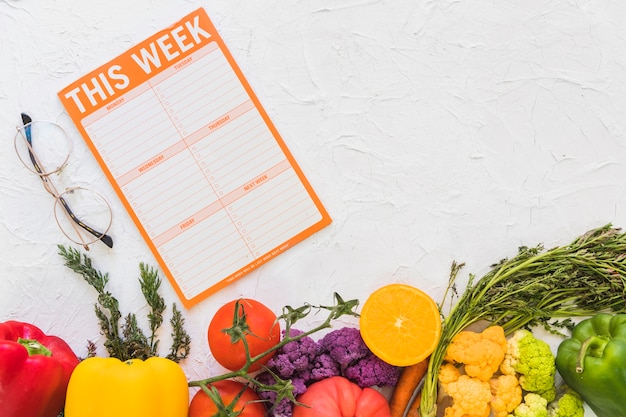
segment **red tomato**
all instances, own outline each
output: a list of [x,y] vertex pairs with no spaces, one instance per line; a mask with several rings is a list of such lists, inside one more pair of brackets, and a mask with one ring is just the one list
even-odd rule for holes
[[295,405],[293,411],[293,417],[390,417],[391,414],[387,399],[379,392],[371,388],[362,389],[356,384],[341,376],[335,376],[314,383],[308,387],[307,391],[298,397],[297,401],[310,407]]
[[[232,380],[222,380],[212,384],[218,391],[225,407],[229,406],[237,395],[243,390],[245,390],[242,395],[238,400],[233,409],[234,412],[242,411],[237,417],[263,417],[266,411],[265,407],[256,393],[251,389],[242,383]],[[194,396],[189,407],[188,417],[212,417],[218,413],[218,407],[204,391],[200,390]]]
[[[240,318],[245,314],[245,322],[249,328],[245,338],[248,344],[250,356],[254,357],[266,351],[279,343],[281,334],[280,326],[276,319],[276,315],[267,307],[254,299],[241,299],[231,301],[223,306],[217,311],[208,328],[208,341],[210,349],[217,362],[227,369],[234,371],[241,369],[246,364],[246,357],[244,343],[240,340],[233,344],[230,335],[225,331],[233,326],[233,320],[235,316],[235,307],[237,303],[239,307],[238,314]],[[249,368],[249,373],[258,370],[273,356],[273,352],[259,360]]]

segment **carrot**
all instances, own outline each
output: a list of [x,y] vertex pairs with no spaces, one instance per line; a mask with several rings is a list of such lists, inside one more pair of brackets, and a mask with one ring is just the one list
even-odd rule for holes
[[408,366],[403,369],[389,401],[391,413],[391,417],[403,417],[405,410],[410,407],[409,413],[406,417],[417,417],[418,415],[414,409],[419,408],[420,399],[421,395],[419,395],[412,404],[410,403],[415,390],[427,372],[429,361],[429,357],[416,364]]

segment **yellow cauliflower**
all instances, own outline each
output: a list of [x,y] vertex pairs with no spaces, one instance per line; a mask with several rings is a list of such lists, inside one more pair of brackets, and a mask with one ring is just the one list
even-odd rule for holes
[[517,378],[513,375],[501,375],[496,378],[491,379],[489,382],[492,394],[491,407],[492,413],[494,417],[507,417],[522,401],[522,389]]
[[439,371],[438,378],[439,383],[443,385],[444,389],[448,384],[457,380],[461,375],[460,371],[457,367],[450,363],[444,363],[441,367]]
[[447,385],[446,391],[453,401],[452,406],[446,408],[445,417],[488,417],[490,414],[490,409],[491,393],[489,383],[462,374],[457,380]]
[[447,362],[463,364],[467,375],[478,379],[485,382],[489,381],[497,370],[498,370],[507,350],[507,341],[502,326],[491,326],[479,333],[471,331],[461,331],[454,337],[446,352],[444,359]]
[[460,373],[458,369],[453,365],[449,363],[443,365],[440,369],[439,380],[446,395],[450,396],[452,400],[452,405],[446,408],[444,417],[488,417],[491,411],[490,406],[490,402],[492,397],[489,383]]

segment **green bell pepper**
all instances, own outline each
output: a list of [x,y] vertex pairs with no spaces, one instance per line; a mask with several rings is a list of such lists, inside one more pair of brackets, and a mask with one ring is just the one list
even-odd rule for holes
[[557,351],[556,366],[564,381],[570,388],[577,392],[590,407],[598,417],[626,417],[626,314],[617,314],[599,313],[593,317],[583,320],[573,328],[571,337],[561,342]]

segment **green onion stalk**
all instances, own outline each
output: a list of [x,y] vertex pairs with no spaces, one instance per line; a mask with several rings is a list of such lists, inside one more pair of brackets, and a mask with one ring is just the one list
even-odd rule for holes
[[[561,334],[562,329],[571,329],[573,324],[572,318],[590,316],[602,311],[617,313],[626,312],[626,235],[609,224],[581,235],[568,245],[545,250],[542,244],[532,247],[521,246],[516,257],[502,260],[493,266],[488,273],[478,280],[471,273],[465,290],[443,319],[441,337],[431,357],[422,392],[420,411],[421,417],[433,417],[437,415],[438,373],[447,349],[454,337],[471,324],[483,321],[502,326],[507,335],[521,328],[541,326],[552,333]],[[463,264],[453,263],[444,302],[448,297],[449,292],[455,293],[455,280]]]

